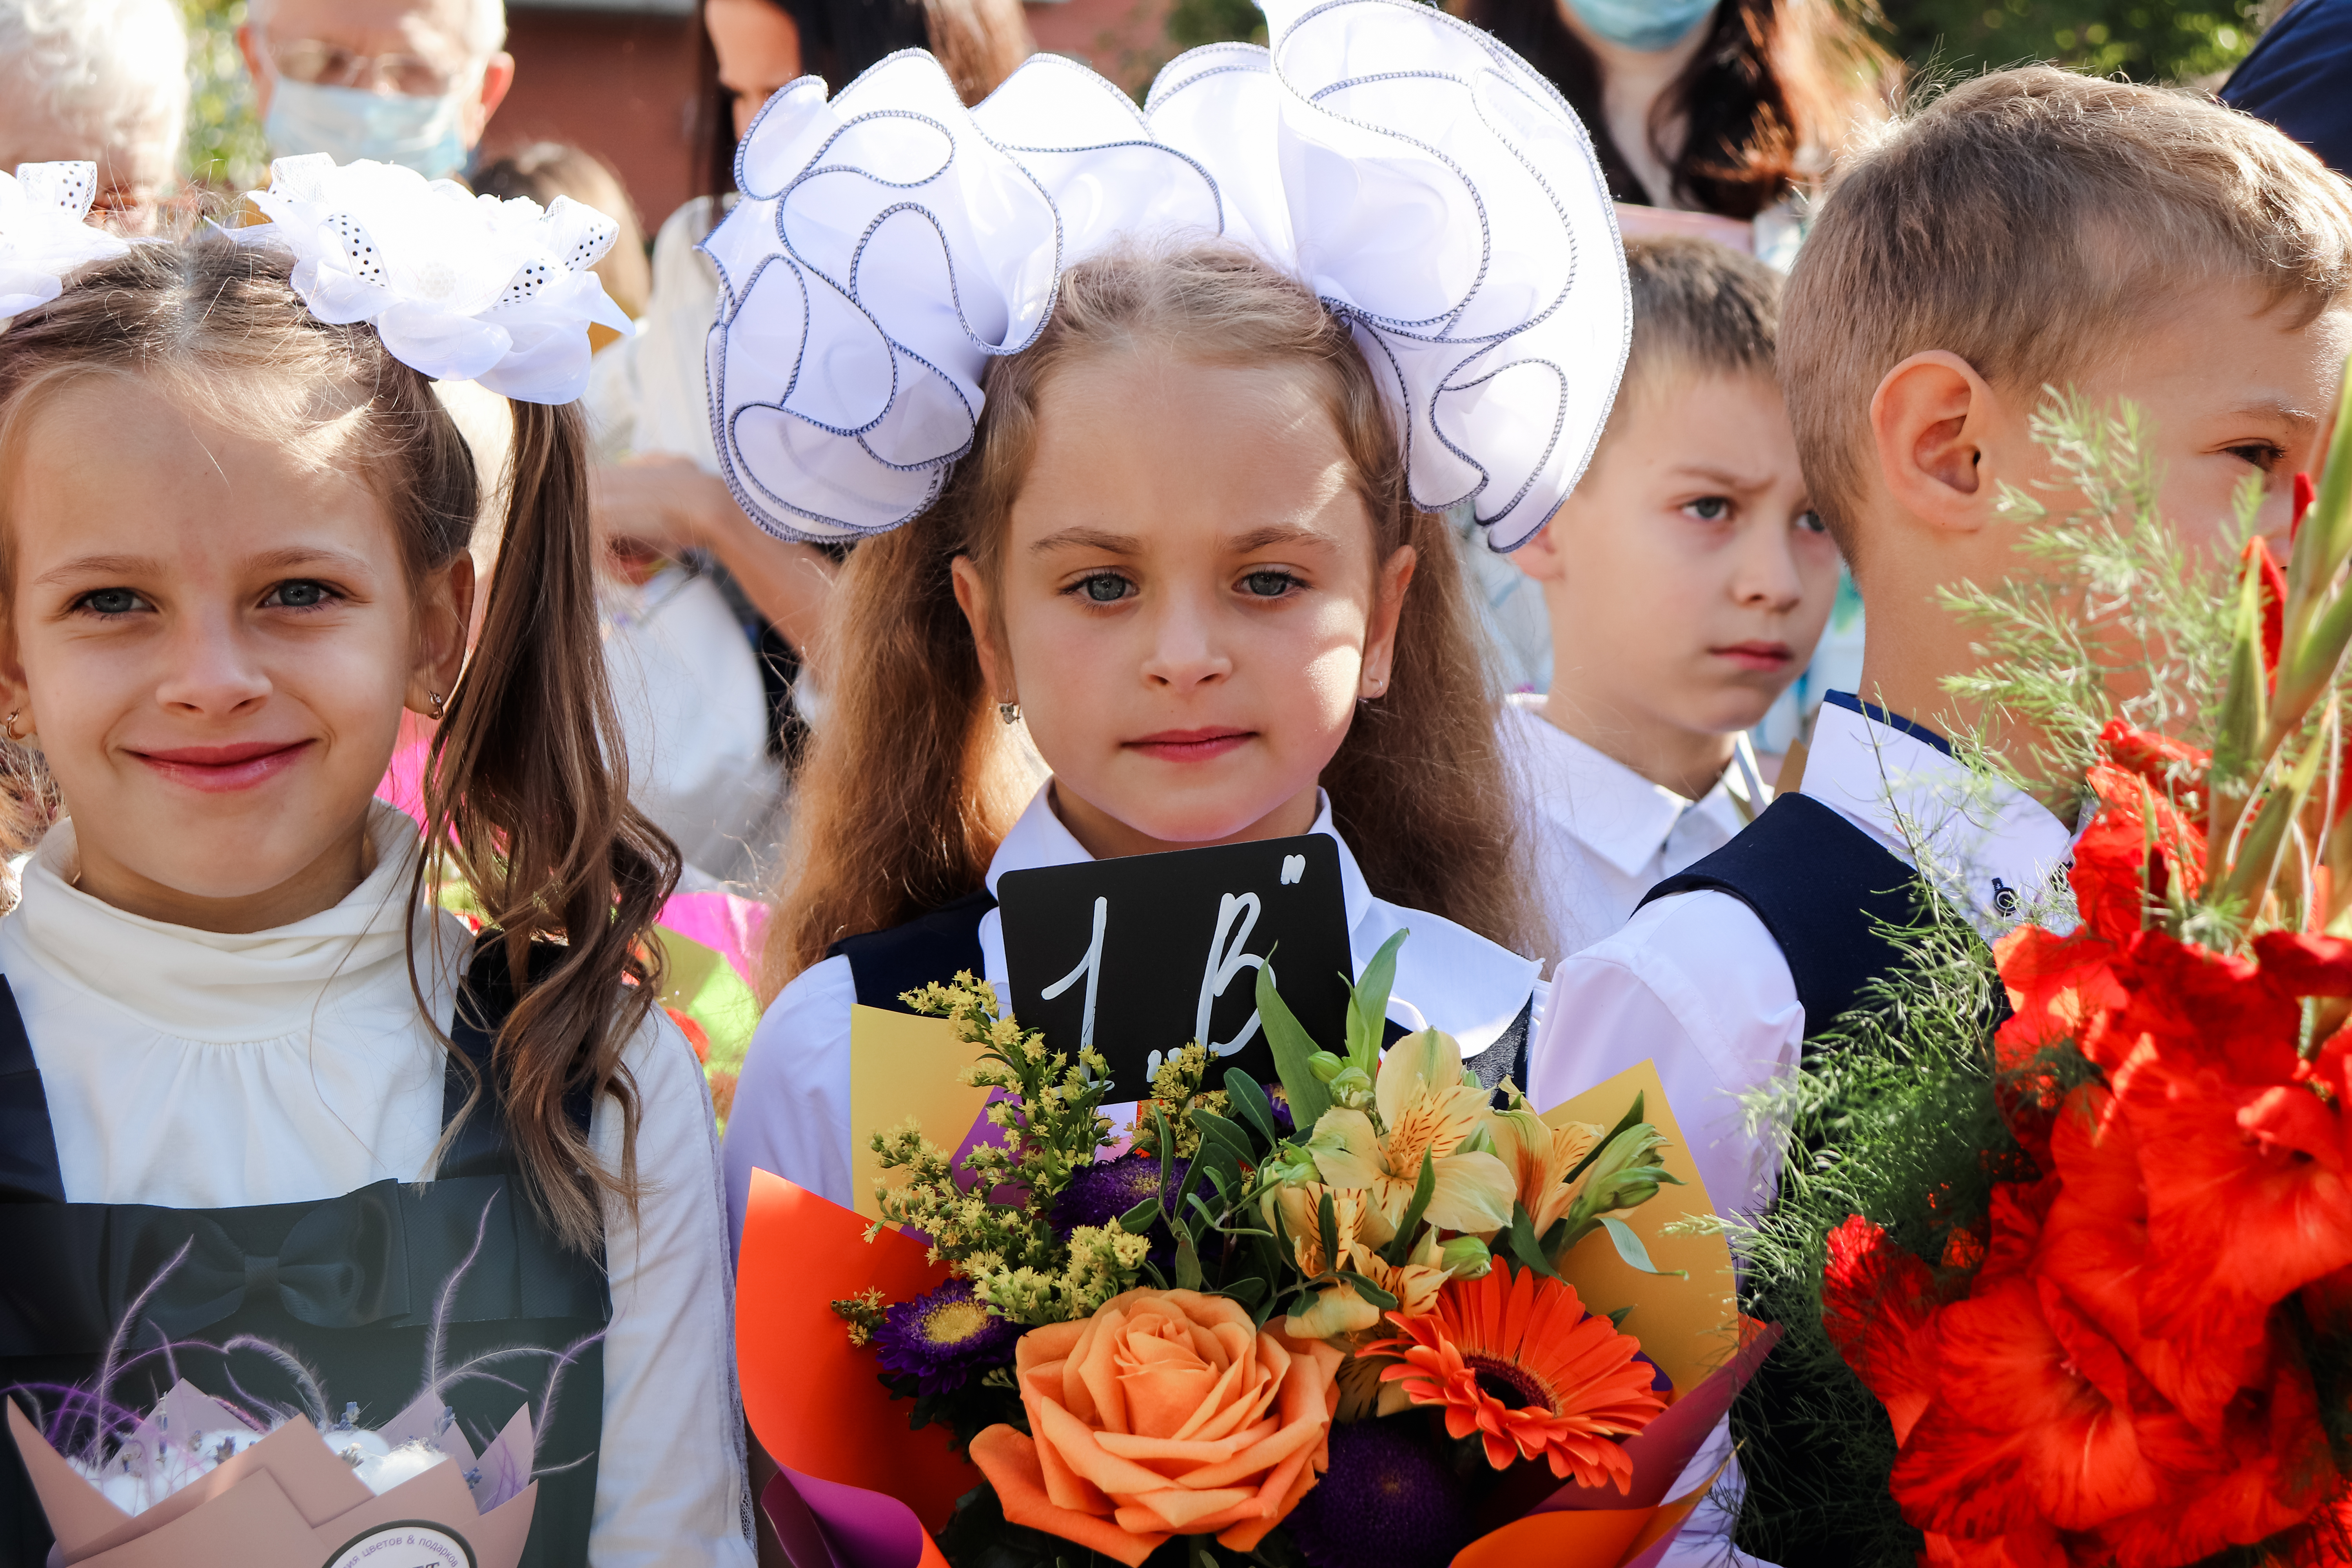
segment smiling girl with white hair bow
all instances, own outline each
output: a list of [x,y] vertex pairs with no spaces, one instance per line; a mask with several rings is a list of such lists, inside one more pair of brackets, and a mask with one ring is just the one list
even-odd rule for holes
[[[80,226],[91,171],[29,169],[1,184],[0,480],[0,771],[31,816],[61,795],[71,815],[0,847],[31,853],[0,949],[0,1388],[34,1388],[61,1438],[150,1406],[177,1375],[268,1420],[357,1407],[372,1427],[422,1397],[478,1446],[530,1405],[535,1496],[526,1565],[751,1564],[740,1419],[735,1405],[724,1224],[711,1110],[696,1055],[662,1011],[649,927],[677,874],[677,850],[632,806],[599,643],[580,395],[593,320],[625,328],[591,270],[615,226],[583,206],[482,198],[395,166],[283,160],[256,202],[273,222],[182,242],[121,242]],[[479,471],[433,386],[463,376],[514,400],[497,570],[469,657]],[[424,785],[425,830],[373,795],[406,711],[437,722]],[[41,1562],[49,1541],[14,1468],[0,1473],[0,1562]],[[483,924],[478,935],[440,905],[454,881]]]

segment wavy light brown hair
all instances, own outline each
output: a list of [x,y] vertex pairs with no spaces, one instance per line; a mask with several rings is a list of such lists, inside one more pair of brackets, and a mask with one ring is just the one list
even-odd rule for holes
[[1443,916],[1505,944],[1534,952],[1544,934],[1520,874],[1517,832],[1496,725],[1496,702],[1447,524],[1412,505],[1397,429],[1351,332],[1303,286],[1226,241],[1139,244],[1080,264],[1065,274],[1050,322],[1032,347],[991,364],[975,445],[936,504],[906,527],[857,547],[834,592],[824,719],[801,781],[792,853],[764,952],[763,993],[770,997],[841,938],[893,927],[981,888],[996,846],[1027,800],[1031,781],[985,688],[971,630],[954,597],[950,563],[962,554],[993,581],[1013,504],[1031,461],[1041,393],[1069,364],[1118,354],[1180,355],[1196,363],[1291,367],[1322,395],[1374,525],[1378,560],[1409,543],[1419,558],[1400,615],[1393,676],[1385,695],[1360,704],[1346,739],[1320,774],[1335,816],[1376,896]]
[[[493,1087],[476,1082],[468,1114],[494,1087],[531,1192],[568,1244],[593,1253],[602,1237],[601,1196],[635,1203],[638,1099],[621,1053],[646,1019],[660,979],[640,940],[677,878],[677,851],[627,800],[622,736],[606,683],[597,629],[583,417],[577,408],[518,403],[502,545],[479,637],[433,742],[425,838],[444,853],[420,858],[410,898],[421,904],[452,877],[469,888],[498,931],[519,1000],[493,1042]],[[65,386],[100,376],[142,381],[211,423],[268,434],[303,459],[363,475],[395,530],[411,591],[465,552],[477,513],[478,481],[470,450],[424,375],[391,357],[371,327],[326,325],[310,314],[289,285],[291,259],[215,238],[147,246],[74,275],[58,300],[18,317],[0,343],[0,476],[41,406]],[[624,1115],[621,1168],[605,1169],[564,1110],[567,1096],[613,1097]],[[6,486],[0,484],[0,617],[13,600]],[[24,785],[39,788],[37,757],[8,745],[7,770]]]

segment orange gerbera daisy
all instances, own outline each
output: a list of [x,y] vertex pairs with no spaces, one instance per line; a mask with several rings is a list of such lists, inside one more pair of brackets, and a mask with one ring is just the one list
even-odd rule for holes
[[1444,1406],[1447,1430],[1456,1439],[1479,1432],[1490,1464],[1500,1470],[1517,1458],[1547,1458],[1555,1476],[1591,1487],[1609,1479],[1626,1491],[1633,1466],[1614,1438],[1638,1432],[1665,1408],[1654,1388],[1654,1367],[1637,1358],[1639,1341],[1585,1310],[1574,1288],[1524,1269],[1514,1276],[1499,1266],[1476,1280],[1449,1282],[1431,1312],[1412,1318],[1389,1314],[1403,1336],[1367,1345],[1360,1353],[1386,1353],[1402,1359],[1382,1373],[1382,1382],[1399,1382],[1413,1404]]

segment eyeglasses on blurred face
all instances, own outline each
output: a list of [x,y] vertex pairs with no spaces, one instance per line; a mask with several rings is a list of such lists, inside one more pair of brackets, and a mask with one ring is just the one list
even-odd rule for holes
[[273,65],[285,79],[312,85],[390,92],[405,97],[431,99],[447,95],[457,74],[444,63],[413,53],[362,54],[340,45],[318,39],[272,40],[268,47]]

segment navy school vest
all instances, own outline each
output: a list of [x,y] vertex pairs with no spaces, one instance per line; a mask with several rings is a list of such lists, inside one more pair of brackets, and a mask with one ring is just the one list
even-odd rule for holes
[[[1782,952],[1804,1012],[1805,1047],[1864,1000],[1869,984],[1893,972],[1903,957],[1882,927],[1913,924],[1925,893],[1913,868],[1833,810],[1801,794],[1780,794],[1757,820],[1722,848],[1650,890],[1643,903],[1680,892],[1717,891],[1738,899],[1753,910]],[[1886,1542],[1883,1524],[1833,1516],[1819,1500],[1842,1495],[1830,1474],[1846,1457],[1832,1450],[1811,1413],[1824,1405],[1824,1393],[1776,1358],[1769,1358],[1733,1404],[1730,1420],[1748,1490],[1736,1541],[1741,1549],[1771,1562],[1811,1568],[1863,1568],[1882,1559]]]
[[[427,1185],[384,1180],[327,1201],[197,1210],[66,1202],[55,1137],[27,1034],[4,978],[0,980],[0,1394],[48,1415],[65,1390],[89,1386],[118,1328],[125,1344],[111,1396],[116,1405],[143,1411],[170,1386],[174,1372],[210,1394],[299,1411],[321,1397],[331,1420],[356,1403],[362,1426],[392,1418],[419,1393],[436,1304],[449,1280],[464,1271],[445,1319],[444,1368],[477,1367],[442,1394],[478,1452],[528,1397],[539,1438],[533,1523],[522,1563],[529,1568],[574,1568],[586,1563],[604,1411],[602,1342],[611,1306],[602,1259],[564,1247],[527,1193],[490,1068],[492,1041],[518,996],[491,931],[478,942],[450,1033],[486,1089]],[[44,1516],[12,1444],[0,1442],[0,1563],[40,1563],[52,1543]],[[242,1334],[290,1349],[318,1377],[310,1394],[265,1356],[217,1349]],[[473,1083],[453,1058],[445,1078],[444,1126],[465,1103]],[[566,1098],[566,1114],[585,1133],[593,1107],[584,1091]],[[130,1324],[131,1307],[152,1284],[155,1289]]]

